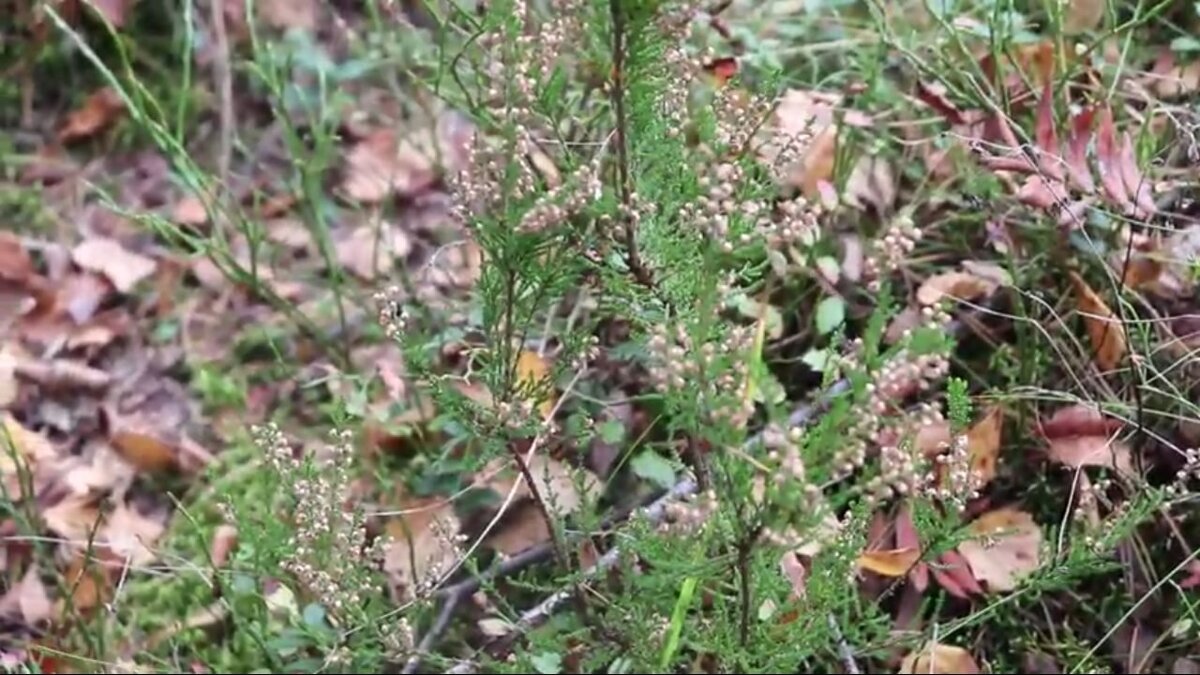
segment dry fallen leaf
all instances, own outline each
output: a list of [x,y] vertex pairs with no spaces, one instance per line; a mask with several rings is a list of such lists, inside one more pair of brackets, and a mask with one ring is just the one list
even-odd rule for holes
[[7,411],[0,412],[0,475],[9,496],[23,495],[24,482],[21,473],[32,472],[37,465],[53,460],[57,455],[53,445],[44,435],[25,427]]
[[155,260],[127,249],[114,239],[103,237],[86,238],[72,250],[72,259],[80,268],[99,273],[108,279],[119,292],[128,293],[141,281],[154,273],[157,267]]
[[859,556],[857,563],[860,568],[871,571],[886,577],[899,577],[908,574],[911,568],[919,561],[921,554],[918,548],[901,548],[892,550],[872,551],[866,551]]
[[60,598],[56,603],[55,614],[61,617],[69,613],[73,615],[86,615],[108,599],[111,593],[112,581],[105,566],[84,551],[80,551],[76,555],[64,576],[63,582],[69,596]]
[[[545,359],[534,351],[528,350],[522,350],[519,355],[516,367],[517,381],[522,386],[537,387],[549,375],[549,367]],[[538,409],[543,419],[548,418],[554,407],[554,401],[547,397],[539,404]]]
[[296,29],[312,31],[316,26],[318,10],[315,0],[261,0],[257,3],[260,15],[267,24],[275,28],[284,29]]
[[1072,405],[1060,409],[1047,421],[1040,425],[1041,432],[1047,443],[1047,454],[1052,460],[1075,469],[1085,466],[1101,466],[1127,473],[1131,471],[1131,449],[1123,442],[1116,440],[1117,433],[1123,428],[1123,422],[1104,416],[1100,411],[1081,405]]
[[879,214],[889,214],[895,202],[897,191],[893,169],[885,158],[864,154],[855,165],[847,181],[844,194],[845,201],[850,205],[861,209],[871,204]]
[[1001,406],[994,406],[968,431],[968,449],[971,474],[979,481],[976,487],[981,488],[989,483],[995,477],[997,460],[1002,440],[1003,412]]
[[36,626],[54,617],[54,605],[40,576],[38,567],[34,565],[28,569],[20,582],[12,585],[0,600],[0,616],[12,617],[30,626]]
[[789,580],[792,590],[792,594],[795,599],[803,600],[806,594],[807,570],[794,552],[788,551],[782,555],[780,562],[780,568],[785,578]]
[[335,244],[338,262],[363,279],[369,281],[391,272],[397,259],[402,259],[412,251],[412,243],[408,234],[390,223],[383,222],[373,225],[369,224],[358,227],[347,236],[338,240]]
[[435,499],[409,500],[401,506],[407,512],[390,520],[385,527],[391,539],[386,548],[383,568],[400,597],[409,597],[417,585],[436,580],[451,570],[458,561],[459,552],[455,542],[461,526],[451,501]]
[[946,298],[958,300],[974,300],[989,295],[996,290],[997,284],[992,280],[966,272],[950,271],[927,278],[917,290],[917,300],[922,305],[934,305]]
[[189,194],[181,198],[172,209],[172,220],[180,225],[196,227],[203,225],[208,222],[208,214],[204,204],[197,196]]
[[91,94],[85,101],[82,107],[74,111],[69,115],[58,136],[60,142],[65,143],[88,138],[97,134],[113,123],[125,109],[125,104],[118,92],[110,87],[105,87]]
[[986,584],[990,592],[1012,591],[1020,579],[1036,570],[1038,566],[1042,536],[1041,529],[1029,514],[1014,508],[1005,507],[985,513],[970,524],[969,529],[977,538],[965,540],[958,546],[958,550],[967,561],[976,579]]
[[215,529],[210,549],[210,558],[212,566],[219,569],[225,565],[237,544],[238,531],[233,525],[223,524]]
[[0,279],[18,284],[24,284],[35,274],[36,270],[34,263],[18,236],[7,232],[0,232]]
[[135,567],[143,567],[153,562],[157,556],[151,548],[166,528],[167,511],[145,515],[126,503],[120,503],[105,519],[105,523],[98,533],[97,543],[106,545],[114,557]]
[[[835,115],[843,97],[832,93],[791,89],[783,96],[775,110],[774,138],[762,146],[764,159],[772,164],[776,161],[781,149],[793,143],[792,139],[808,134],[812,138],[802,158],[796,166],[778,168],[783,171],[791,185],[800,187],[808,198],[815,199],[821,196],[821,186],[831,180],[835,166],[838,129]],[[866,126],[872,122],[859,111],[845,111],[844,122],[852,126]]]
[[1107,0],[1067,0],[1063,9],[1063,31],[1069,34],[1087,31],[1097,28],[1103,20],[1107,5]]
[[898,672],[902,675],[931,675],[976,674],[981,672],[978,665],[968,651],[959,647],[935,643],[928,643],[919,650],[908,654],[903,658],[901,667]]
[[[591,472],[573,467],[557,460],[535,454],[528,462],[528,468],[537,489],[549,509],[560,516],[573,512],[583,503],[585,498],[599,490],[599,481]],[[504,498],[521,477],[511,459],[505,457],[490,461],[481,472],[481,476],[490,478],[486,484]],[[513,500],[528,499],[533,496],[522,480]],[[581,475],[584,488],[582,495],[576,487],[576,475]]]
[[504,521],[487,539],[487,545],[494,550],[508,556],[516,555],[532,546],[548,541],[551,535],[544,518],[537,505],[531,502],[525,502],[514,507]]
[[364,203],[378,203],[392,195],[409,196],[419,193],[430,186],[436,178],[433,163],[408,140],[398,140],[395,132],[389,129],[381,129],[370,134],[358,142],[346,155],[342,188],[351,199]]
[[1102,371],[1111,371],[1117,368],[1127,353],[1127,344],[1122,324],[1104,302],[1078,274],[1071,272],[1071,279],[1077,294],[1077,310],[1082,316],[1093,348],[1096,361]]

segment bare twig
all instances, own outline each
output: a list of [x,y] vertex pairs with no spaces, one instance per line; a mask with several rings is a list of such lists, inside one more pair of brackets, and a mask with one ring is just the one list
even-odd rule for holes
[[437,617],[416,648],[415,652],[406,662],[401,673],[409,674],[418,672],[423,658],[434,646],[437,641],[448,626],[458,606],[466,595],[460,592],[450,596],[444,603]]
[[859,675],[861,671],[854,657],[853,651],[846,641],[835,616],[831,612],[827,617],[830,628],[833,633],[838,645],[838,651],[845,667],[847,675]]
[[232,159],[232,139],[234,123],[233,108],[232,73],[230,63],[231,55],[225,18],[225,3],[217,0],[210,0],[211,18],[216,49],[213,64],[213,75],[219,103],[218,175],[222,186],[228,186],[230,166]]

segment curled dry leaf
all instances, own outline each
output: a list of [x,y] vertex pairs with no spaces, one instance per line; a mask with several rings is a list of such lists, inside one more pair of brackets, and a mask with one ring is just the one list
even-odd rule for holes
[[998,406],[994,406],[968,431],[968,449],[970,469],[980,488],[987,484],[995,477],[997,460],[1002,440],[1003,410]]
[[494,550],[508,556],[514,556],[531,547],[550,540],[551,535],[544,518],[536,504],[528,501],[514,507],[509,516],[488,536],[487,545]]
[[35,275],[36,269],[31,257],[24,247],[19,237],[7,232],[0,232],[0,279],[18,284],[24,284]]
[[956,271],[950,271],[930,277],[918,288],[917,299],[920,304],[927,306],[934,305],[946,298],[971,301],[988,296],[996,290],[997,286],[996,282],[989,279],[966,272]]
[[1046,422],[1041,425],[1041,432],[1047,442],[1047,454],[1052,460],[1075,469],[1085,466],[1098,466],[1110,468],[1126,473],[1132,470],[1130,447],[1116,439],[1116,435],[1124,426],[1122,422],[1105,416],[1099,411],[1082,405],[1072,405],[1059,410]]
[[1093,348],[1095,360],[1102,371],[1112,371],[1118,367],[1128,351],[1125,334],[1121,323],[1099,295],[1076,273],[1072,272],[1070,277],[1077,294],[1077,311],[1082,315],[1089,338]]
[[1029,514],[1014,508],[1006,507],[985,513],[970,524],[969,529],[976,538],[963,541],[957,549],[967,561],[976,579],[985,584],[990,592],[1012,591],[1019,580],[1036,570],[1038,566],[1042,539],[1041,529]]
[[126,503],[121,503],[105,517],[105,523],[98,534],[97,542],[106,546],[113,555],[122,562],[128,561],[129,566],[143,567],[153,562],[157,556],[151,548],[165,530],[168,513],[164,510],[154,513],[144,514]]
[[72,250],[72,259],[80,268],[101,274],[111,282],[118,292],[129,293],[139,282],[153,274],[157,268],[157,262],[153,259],[128,250],[118,241],[105,237],[95,237],[84,240]]
[[899,577],[908,574],[911,568],[919,561],[921,554],[920,549],[911,547],[877,551],[867,551],[861,554],[857,561],[858,567],[886,577]]
[[919,650],[910,653],[903,658],[899,673],[903,675],[930,675],[976,674],[982,672],[968,650],[954,646],[935,643],[928,643]]
[[412,243],[408,234],[391,223],[382,222],[375,224],[364,224],[355,229],[347,236],[339,239],[335,245],[338,262],[363,279],[369,281],[391,272],[397,259],[402,259],[412,251]]
[[401,507],[407,512],[387,522],[386,529],[390,539],[386,548],[383,568],[400,597],[409,597],[416,585],[435,580],[452,569],[457,563],[459,551],[454,539],[462,528],[451,502],[435,498],[409,501]]
[[104,87],[91,94],[80,108],[72,112],[59,132],[58,138],[60,142],[67,143],[92,137],[114,123],[125,110],[125,103],[116,90],[110,87]]

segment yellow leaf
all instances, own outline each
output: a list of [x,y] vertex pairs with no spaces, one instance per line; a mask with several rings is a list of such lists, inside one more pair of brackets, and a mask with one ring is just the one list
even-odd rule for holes
[[971,474],[980,482],[975,486],[980,489],[994,478],[996,471],[996,463],[1000,448],[1002,435],[1003,412],[1000,406],[994,406],[968,431],[968,448]]
[[[523,386],[536,386],[547,377],[549,370],[548,366],[544,359],[534,351],[522,350],[519,355],[516,368],[517,382]],[[548,418],[554,408],[554,401],[548,397],[540,402],[538,409],[543,418]]]
[[899,674],[904,675],[931,674],[939,675],[962,674],[974,674],[982,672],[969,652],[959,647],[935,643],[928,643],[919,650],[908,654],[904,657]]
[[878,551],[868,551],[861,554],[858,560],[858,566],[886,577],[899,577],[905,575],[920,558],[920,550],[910,547],[897,549]]
[[1103,300],[1078,274],[1070,272],[1071,280],[1078,295],[1077,310],[1084,318],[1085,326],[1092,344],[1097,365],[1104,371],[1115,370],[1127,352],[1127,345],[1123,329],[1119,321]]

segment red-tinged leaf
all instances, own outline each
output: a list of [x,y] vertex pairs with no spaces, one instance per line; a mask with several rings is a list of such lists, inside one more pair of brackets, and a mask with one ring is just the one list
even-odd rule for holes
[[1087,151],[1092,135],[1092,129],[1095,109],[1090,106],[1071,118],[1071,130],[1068,138],[1065,158],[1070,182],[1072,186],[1082,192],[1089,194],[1095,191],[1095,184],[1090,167],[1087,160]]
[[1054,116],[1054,93],[1052,79],[1047,79],[1039,101],[1035,126],[1035,137],[1038,150],[1039,164],[1042,174],[1059,183],[1064,180],[1063,162],[1059,152],[1059,141]]
[[1029,160],[1023,156],[985,156],[981,161],[984,167],[988,168],[995,171],[1008,171],[1026,174],[1035,172],[1038,169]]
[[1200,561],[1193,560],[1187,567],[1187,576],[1179,584],[1182,589],[1189,589],[1200,586]]
[[[969,599],[971,595],[984,595],[984,590],[975,578],[967,561],[957,550],[951,550],[942,554],[938,559],[937,565],[930,566],[934,576],[943,588],[963,599]],[[951,589],[952,587],[958,590],[961,594],[957,594]]]
[[1044,210],[1050,210],[1061,204],[1066,202],[1067,196],[1064,185],[1060,182],[1045,179],[1040,175],[1035,174],[1028,177],[1017,191],[1018,200],[1027,205]]
[[1077,404],[1058,409],[1047,421],[1039,423],[1041,433],[1048,441],[1067,437],[1086,436],[1107,436],[1118,432],[1125,426],[1122,421],[1104,415],[1097,409]]
[[883,550],[893,547],[894,537],[893,539],[894,531],[888,525],[886,518],[882,511],[877,511],[873,517],[867,533],[866,546],[866,550]]
[[71,113],[60,130],[58,139],[62,143],[68,143],[94,136],[112,124],[125,110],[124,101],[114,89],[106,87],[91,94],[80,108]]
[[1111,202],[1123,210],[1129,210],[1133,203],[1126,189],[1124,180],[1120,172],[1120,164],[1119,151],[1111,108],[1106,106],[1100,113],[1096,142],[1096,153],[1103,190]]
[[947,98],[945,87],[939,83],[918,82],[917,97],[944,117],[952,124],[961,124],[965,121],[962,113],[953,102]]
[[1085,215],[1090,203],[1086,200],[1078,200],[1061,205],[1057,221],[1059,226],[1067,230],[1074,229],[1081,229],[1085,222]]
[[1151,196],[1151,187],[1149,182],[1143,175],[1137,165],[1136,153],[1130,135],[1126,131],[1122,135],[1119,159],[1120,172],[1125,187],[1134,200],[1135,205],[1133,216],[1140,218],[1148,218],[1156,212],[1157,208]]
[[739,72],[739,65],[736,58],[732,57],[716,58],[704,66],[705,71],[715,79],[717,83],[722,85]]
[[[909,548],[920,549],[920,540],[907,505],[902,505],[896,519],[895,525],[897,547],[902,548]],[[912,570],[909,575],[909,580],[919,591],[923,591],[927,588],[929,579],[929,566],[923,562],[919,562]]]

